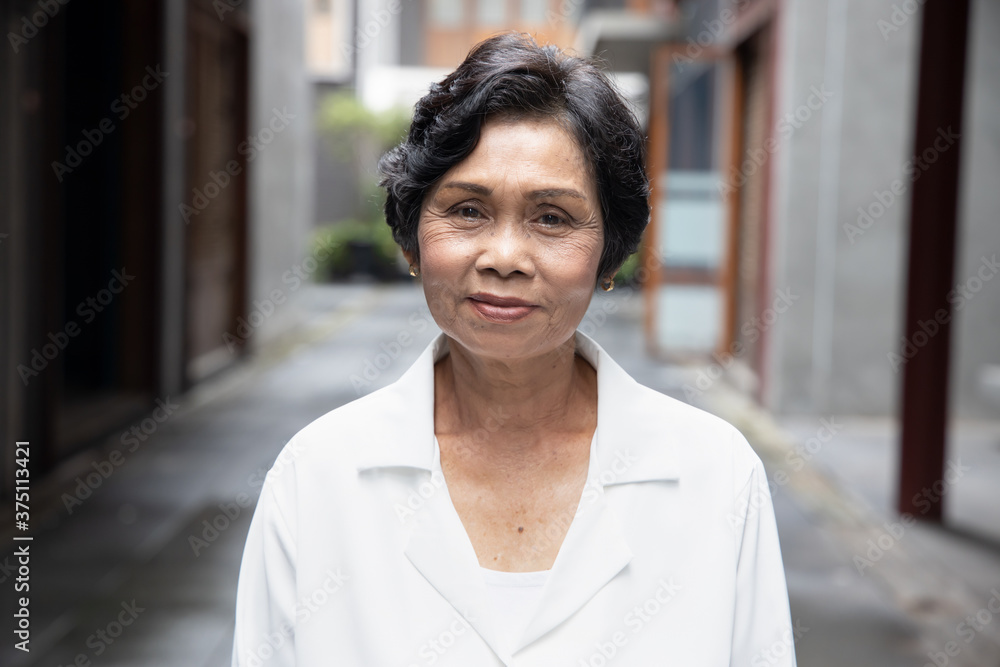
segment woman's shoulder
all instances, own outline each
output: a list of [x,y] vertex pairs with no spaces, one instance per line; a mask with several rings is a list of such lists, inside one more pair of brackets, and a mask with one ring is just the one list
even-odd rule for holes
[[352,454],[362,450],[365,442],[381,435],[389,425],[397,425],[400,419],[406,417],[406,411],[390,385],[336,407],[301,428],[285,446],[294,446],[299,454],[308,453],[313,457],[332,457],[341,462],[349,462]]
[[610,430],[629,434],[633,440],[654,443],[669,450],[677,457],[717,459],[722,456],[731,456],[751,466],[759,459],[739,430],[728,421],[710,412],[638,382],[591,338],[581,335],[578,339],[580,346],[592,364],[597,362],[599,391],[598,400],[599,421],[609,422]]
[[365,448],[384,421],[379,415],[385,416],[391,402],[382,389],[334,408],[306,424],[291,437],[278,453],[267,476],[277,482],[279,478],[291,487],[299,485],[305,478],[317,475],[329,475],[353,469]]
[[745,480],[755,471],[762,467],[761,459],[738,427],[723,417],[636,382],[630,393],[633,413],[629,419],[642,422],[641,434],[647,442],[655,442],[657,447],[665,449],[680,467],[691,473],[704,472],[713,476],[723,469],[731,470],[737,480]]

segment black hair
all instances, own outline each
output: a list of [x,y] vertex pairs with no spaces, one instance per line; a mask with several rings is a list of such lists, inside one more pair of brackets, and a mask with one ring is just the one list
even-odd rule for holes
[[587,159],[596,182],[604,225],[604,245],[595,281],[609,277],[637,249],[649,216],[649,184],[645,169],[644,135],[631,109],[608,77],[593,61],[567,55],[554,46],[540,47],[529,35],[510,33],[491,37],[474,46],[460,66],[431,89],[416,105],[407,139],[384,155],[379,163],[380,186],[386,188],[385,215],[397,243],[406,251],[418,254],[417,229],[423,197],[439,178],[469,155],[477,145],[483,120],[491,116],[522,118],[551,118],[562,122],[576,138]]

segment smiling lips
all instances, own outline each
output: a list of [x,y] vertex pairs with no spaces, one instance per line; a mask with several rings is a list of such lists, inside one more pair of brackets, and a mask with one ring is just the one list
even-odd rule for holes
[[488,320],[500,323],[510,323],[521,320],[531,314],[538,307],[528,302],[514,297],[502,297],[486,293],[478,293],[470,296],[469,301],[475,310]]

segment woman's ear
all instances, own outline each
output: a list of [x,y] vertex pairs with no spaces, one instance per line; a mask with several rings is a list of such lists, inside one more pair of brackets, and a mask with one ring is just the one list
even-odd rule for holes
[[618,273],[621,268],[624,264],[624,261],[623,263],[611,271],[601,275],[598,278],[598,284],[606,280],[610,280],[614,278]]
[[415,252],[406,250],[402,250],[404,257],[409,265],[413,265],[417,263],[416,254]]

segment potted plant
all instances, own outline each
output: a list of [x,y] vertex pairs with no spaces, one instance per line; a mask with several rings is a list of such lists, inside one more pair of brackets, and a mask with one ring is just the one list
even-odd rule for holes
[[351,165],[358,184],[353,216],[320,227],[315,231],[314,244],[333,249],[324,261],[325,275],[334,280],[360,276],[366,276],[381,280],[391,280],[404,276],[401,255],[382,216],[383,196],[374,179],[378,157],[402,138],[408,125],[409,114],[399,109],[376,113],[364,107],[349,90],[329,94],[322,100],[317,116],[318,130],[331,154]]

